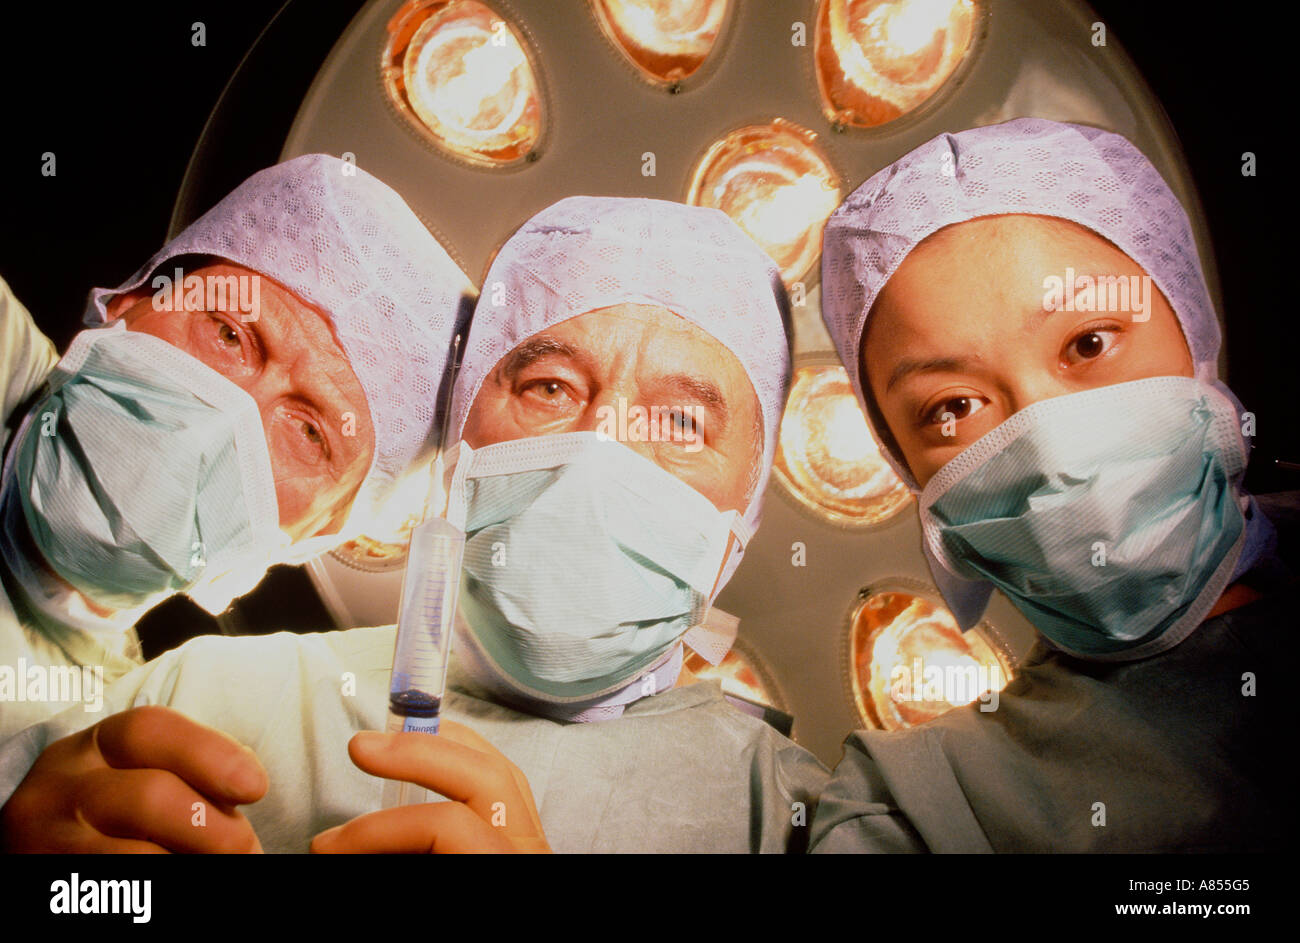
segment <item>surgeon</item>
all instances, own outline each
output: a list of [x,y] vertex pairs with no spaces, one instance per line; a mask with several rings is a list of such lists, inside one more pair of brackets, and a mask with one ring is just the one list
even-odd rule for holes
[[141,662],[134,624],[143,613],[171,594],[185,592],[216,614],[257,583],[270,564],[303,560],[354,536],[428,444],[451,338],[473,295],[467,278],[396,193],[355,165],[324,155],[307,155],[257,173],[159,251],[118,289],[92,291],[85,323],[61,360],[0,281],[0,335],[4,336],[4,462],[0,490],[0,737],[66,707],[68,692],[92,709],[97,687],[124,674]]
[[[44,850],[56,834],[64,847],[193,846],[187,790],[162,783],[163,803],[134,802],[128,771],[150,743],[175,743],[171,758],[187,782],[223,782],[229,804],[246,803],[247,820],[264,850],[335,852],[459,850],[672,852],[802,850],[826,770],[810,754],[725,700],[717,683],[681,684],[683,643],[720,661],[735,624],[710,608],[756,528],[791,368],[784,292],[774,265],[722,212],[653,200],[573,197],[540,212],[504,243],[485,279],[453,390],[446,514],[467,533],[458,631],[443,715],[447,735],[356,733],[383,729],[394,643],[392,626],[308,636],[198,639],[109,687],[111,707],[147,711],[135,733],[117,719],[105,722],[97,746],[85,718],[70,711],[0,747],[0,843],[10,850]],[[380,811],[381,776],[418,782],[454,801]],[[89,782],[119,781],[122,799],[108,811]],[[250,839],[235,829],[228,848]]]
[[1186,213],[1153,165],[1125,138],[1090,127],[1023,119],[934,138],[863,184],[829,220],[823,260],[823,314],[885,456],[917,496],[927,556],[937,585],[962,629],[975,626],[996,587],[1038,628],[1042,639],[990,712],[974,704],[907,731],[854,733],[821,801],[812,832],[814,851],[1223,851],[1280,848],[1294,837],[1294,817],[1281,763],[1289,710],[1281,702],[1295,582],[1275,554],[1275,531],[1256,500],[1242,490],[1252,419],[1215,375],[1220,334]]

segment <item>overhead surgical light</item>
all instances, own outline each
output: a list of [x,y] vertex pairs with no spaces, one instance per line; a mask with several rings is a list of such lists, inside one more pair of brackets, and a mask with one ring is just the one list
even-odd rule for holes
[[530,155],[542,134],[542,101],[535,69],[514,26],[487,6],[474,0],[414,0],[398,10],[389,23],[390,38],[383,52],[383,76],[388,95],[400,112],[444,149],[470,162],[489,165],[507,164]]
[[600,26],[615,47],[649,80],[658,84],[671,85],[692,75],[705,62],[717,39],[729,6],[728,0],[590,0]]
[[820,0],[815,45],[818,81],[827,118],[840,125],[871,127],[896,119],[920,106],[944,84],[965,56],[974,34],[976,7],[974,0]]
[[700,161],[693,175],[687,201],[692,204],[716,208],[726,212],[777,263],[787,287],[804,278],[820,257],[822,234],[826,221],[840,202],[841,190],[837,175],[817,146],[815,134],[779,117],[769,124],[744,127],[715,142]]
[[820,518],[841,524],[866,525],[883,522],[911,501],[906,487],[882,457],[851,388],[843,366],[820,364],[798,367],[780,427],[775,469],[778,480],[808,509]]
[[884,590],[875,592],[866,591],[850,618],[849,670],[853,698],[862,721],[869,726],[889,730],[915,726],[1003,689],[1013,674],[1008,662],[999,656],[975,628],[963,635],[948,611],[923,597],[902,591]]

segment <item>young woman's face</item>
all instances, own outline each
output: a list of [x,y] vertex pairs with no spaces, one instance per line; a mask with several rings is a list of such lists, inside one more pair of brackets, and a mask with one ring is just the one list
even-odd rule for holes
[[[1157,287],[1131,258],[1088,229],[1061,220],[1015,215],[980,218],[949,226],[920,243],[902,263],[877,297],[861,350],[863,378],[910,469],[922,488],[948,460],[1018,411],[1039,400],[1142,378],[1193,374],[1193,361],[1176,317]],[[1068,269],[1076,276],[1093,276],[1095,310],[1067,310],[1089,305],[1079,286],[1050,303],[1046,297],[1067,280]],[[1130,292],[1121,293],[1111,276],[1126,276]]]

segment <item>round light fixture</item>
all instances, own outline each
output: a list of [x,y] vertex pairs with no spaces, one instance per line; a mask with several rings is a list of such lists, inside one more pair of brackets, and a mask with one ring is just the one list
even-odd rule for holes
[[826,221],[842,199],[838,177],[817,145],[815,134],[781,118],[768,124],[745,127],[734,131],[712,145],[698,164],[691,180],[687,203],[720,209],[729,215],[775,261],[787,286],[804,278],[820,258],[822,234]]
[[701,655],[692,651],[687,652],[683,664],[699,680],[719,680],[724,692],[783,711],[787,709],[770,672],[763,662],[738,640],[717,666],[710,665]]
[[1012,668],[981,635],[978,628],[962,634],[948,610],[921,595],[885,587],[877,591],[865,591],[850,617],[848,654],[852,696],[862,722],[873,728],[890,730],[916,726],[1003,689],[1012,677]]
[[976,14],[975,0],[821,0],[818,12],[815,47],[818,81],[826,116],[839,125],[873,127],[895,119],[919,107],[939,90],[963,59],[973,39]]
[[590,0],[599,24],[610,41],[638,70],[643,77],[656,84],[671,85],[694,74],[706,60],[717,39],[729,5],[728,0]]
[[534,152],[542,132],[542,103],[537,74],[519,34],[509,21],[476,0],[418,0],[401,8],[389,23],[390,38],[383,53],[383,76],[390,99],[402,114],[446,151],[473,163],[492,166],[514,162]]
[[836,364],[814,364],[797,367],[781,423],[774,469],[778,481],[807,509],[822,519],[843,525],[873,525],[888,519],[912,500],[907,488],[882,457],[851,388],[844,368]]

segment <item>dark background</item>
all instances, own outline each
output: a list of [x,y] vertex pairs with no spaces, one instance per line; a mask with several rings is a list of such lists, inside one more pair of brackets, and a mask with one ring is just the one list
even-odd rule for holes
[[[6,40],[0,63],[0,167],[7,186],[0,223],[0,273],[61,349],[75,332],[89,287],[118,284],[161,245],[190,154],[219,95],[244,55],[281,6],[278,0],[174,0],[89,6],[11,3],[0,29]],[[1300,463],[1300,421],[1295,414],[1294,318],[1280,313],[1292,293],[1280,284],[1296,263],[1284,259],[1279,216],[1297,208],[1284,179],[1292,172],[1280,133],[1292,123],[1294,76],[1282,74],[1292,57],[1285,26],[1252,5],[1239,4],[1211,17],[1192,13],[1187,3],[1100,0],[1092,5],[1108,25],[1109,37],[1126,48],[1165,106],[1184,146],[1210,222],[1222,279],[1229,332],[1230,384],[1258,420],[1257,448],[1247,483],[1256,492],[1300,488],[1300,474],[1276,468],[1277,457]],[[302,59],[319,62],[362,0],[310,0],[311,18],[299,16],[292,28]],[[240,129],[249,147],[273,163],[292,114],[263,115]],[[305,90],[312,71],[287,66],[280,85]],[[1258,176],[1247,179],[1240,174],[1241,153],[1257,154]],[[57,154],[57,177],[40,176],[41,153]],[[191,46],[191,23],[205,23],[207,46]]]
[[[282,5],[276,0],[174,0],[90,6],[10,3],[0,24],[4,53],[0,58],[0,167],[6,187],[0,223],[0,273],[61,350],[78,328],[88,288],[118,284],[161,245],[187,164],[211,111],[239,63]],[[1276,458],[1300,463],[1300,424],[1295,411],[1297,333],[1286,274],[1296,268],[1282,235],[1297,207],[1285,178],[1294,172],[1280,138],[1294,111],[1286,28],[1256,7],[1239,4],[1213,16],[1193,15],[1185,2],[1100,0],[1092,5],[1108,26],[1108,38],[1126,48],[1164,106],[1181,138],[1208,217],[1223,286],[1229,345],[1229,383],[1258,420],[1256,448],[1246,485],[1256,493],[1300,488],[1300,474],[1277,467]],[[300,3],[273,28],[292,33],[296,58],[265,89],[263,113],[240,117],[236,132],[256,168],[274,162],[296,106],[319,64],[362,0],[312,0]],[[1257,177],[1240,175],[1242,152],[1257,156]],[[191,25],[198,20],[206,25],[206,47],[191,45]],[[57,176],[41,176],[42,153],[56,153]],[[319,625],[320,612],[309,612],[303,619]]]

